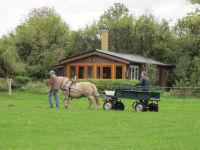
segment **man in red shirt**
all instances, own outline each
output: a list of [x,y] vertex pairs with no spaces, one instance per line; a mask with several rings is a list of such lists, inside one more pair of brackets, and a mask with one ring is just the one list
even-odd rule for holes
[[52,69],[50,72],[50,78],[49,82],[50,84],[50,88],[48,94],[48,98],[50,106],[50,108],[53,108],[53,104],[52,101],[51,96],[54,95],[54,98],[56,103],[56,107],[59,108],[58,94],[59,86],[58,81],[58,77],[56,76],[54,71]]

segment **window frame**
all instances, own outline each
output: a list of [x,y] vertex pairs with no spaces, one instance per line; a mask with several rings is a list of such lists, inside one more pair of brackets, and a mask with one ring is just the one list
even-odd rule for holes
[[[139,80],[139,66],[132,65],[130,66],[131,74],[131,80]],[[134,73],[134,74],[133,75],[133,73]]]

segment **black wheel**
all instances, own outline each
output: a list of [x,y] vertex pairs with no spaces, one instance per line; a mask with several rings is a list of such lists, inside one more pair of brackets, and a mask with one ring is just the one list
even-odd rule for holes
[[103,106],[104,110],[111,110],[113,107],[113,103],[111,101],[108,101],[104,102]]
[[125,107],[123,103],[120,101],[118,101],[114,104],[113,109],[115,110],[119,110],[123,111]]
[[145,107],[144,104],[140,103],[136,103],[135,107],[135,111],[140,112],[141,112],[145,111]]
[[159,106],[160,105],[156,104],[155,105],[154,111],[157,112],[159,111]]
[[152,103],[149,104],[149,111],[153,111],[158,112],[159,111],[158,104],[152,102]]
[[149,111],[154,111],[154,106],[155,104],[154,103],[150,103],[149,106]]

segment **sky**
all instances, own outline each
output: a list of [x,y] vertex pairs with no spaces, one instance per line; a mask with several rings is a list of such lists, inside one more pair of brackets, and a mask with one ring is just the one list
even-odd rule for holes
[[17,26],[18,25],[23,22],[24,18],[29,14],[30,10],[34,8],[49,7],[53,7],[66,23],[69,24],[72,30],[76,30],[79,28],[83,28],[87,24],[91,24],[94,20],[98,20],[101,15],[107,10],[115,3],[119,2],[124,4],[135,17],[139,16],[143,14],[147,11],[152,13],[158,20],[165,19],[169,21],[172,25],[176,22],[178,18],[185,16],[189,12],[194,11],[195,7],[185,0],[0,0],[0,36],[8,33],[14,31]]

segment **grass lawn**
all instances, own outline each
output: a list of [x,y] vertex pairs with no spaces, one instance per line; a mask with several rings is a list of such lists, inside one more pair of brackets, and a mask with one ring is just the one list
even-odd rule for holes
[[129,100],[123,100],[125,104],[125,110],[121,112],[119,111],[105,111],[102,109],[88,109],[88,102],[86,99],[74,100],[71,103],[71,109],[64,109],[62,101],[63,97],[62,94],[59,95],[61,107],[58,109],[54,108],[50,110],[46,94],[37,94],[20,92],[16,92],[10,98],[4,93],[0,93],[0,150],[196,150],[200,148],[200,99],[186,98],[177,98],[166,96],[161,96],[160,108],[160,112],[146,112],[140,113],[133,111],[131,107],[133,101]]

